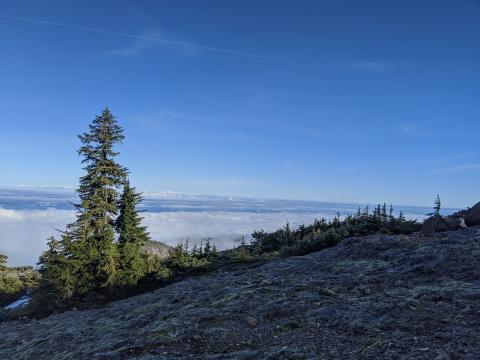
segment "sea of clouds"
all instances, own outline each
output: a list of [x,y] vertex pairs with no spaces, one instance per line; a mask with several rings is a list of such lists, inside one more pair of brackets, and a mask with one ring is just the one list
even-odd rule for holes
[[[283,200],[272,200],[196,195],[166,192],[164,193],[145,193],[143,202],[140,208],[144,221],[150,232],[152,239],[174,245],[188,238],[191,243],[196,243],[207,237],[212,237],[217,247],[221,249],[234,247],[244,235],[248,242],[252,231],[259,230],[272,231],[288,223],[293,227],[303,224],[311,224],[315,218],[330,218],[339,213],[343,215],[355,212],[359,205],[352,204]],[[1,187],[0,192],[0,253],[8,254],[10,266],[35,265],[41,252],[45,250],[48,237],[56,234],[76,218],[73,204],[76,200],[75,193],[72,189],[59,188]],[[403,207],[395,209],[402,210],[408,217],[421,219],[429,209],[417,207]]]

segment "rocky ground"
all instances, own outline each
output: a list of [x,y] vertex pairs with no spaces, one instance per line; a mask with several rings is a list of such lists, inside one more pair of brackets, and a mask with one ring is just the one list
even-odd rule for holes
[[0,323],[0,359],[304,359],[480,359],[480,226],[457,231],[435,234],[429,237],[378,235],[344,240],[339,246],[305,256],[272,261],[262,266],[248,269],[216,272],[206,276],[190,278],[170,286],[94,309],[70,311],[43,319]]

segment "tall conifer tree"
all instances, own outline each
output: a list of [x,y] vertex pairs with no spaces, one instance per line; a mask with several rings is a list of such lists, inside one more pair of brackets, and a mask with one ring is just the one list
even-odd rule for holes
[[86,174],[80,178],[80,184],[77,191],[81,202],[77,206],[78,212],[76,222],[67,228],[74,240],[73,246],[71,246],[72,256],[81,263],[77,274],[79,287],[77,292],[85,293],[91,290],[96,290],[113,285],[116,274],[116,254],[114,222],[117,211],[119,192],[120,187],[124,184],[128,170],[116,162],[115,157],[119,154],[112,149],[116,144],[121,143],[124,138],[123,131],[107,107],[101,115],[96,117],[90,125],[89,132],[79,136],[82,144],[78,152],[83,158],[82,163],[86,164],[84,168]]
[[143,247],[149,239],[149,235],[145,227],[141,226],[142,217],[139,216],[136,210],[136,206],[141,202],[141,194],[135,192],[135,188],[130,186],[130,184],[127,180],[123,192],[120,202],[120,213],[116,221],[116,228],[119,234],[118,243],[119,257],[118,261],[119,265],[118,284],[134,286],[142,276],[143,277],[147,269],[148,255],[143,251]]

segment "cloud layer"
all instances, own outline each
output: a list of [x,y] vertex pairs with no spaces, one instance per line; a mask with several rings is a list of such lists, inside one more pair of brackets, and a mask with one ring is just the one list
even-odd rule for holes
[[9,256],[9,265],[32,265],[36,263],[41,252],[45,250],[48,237],[56,234],[56,229],[60,229],[73,220],[75,215],[74,211],[68,210],[53,209],[41,210],[17,210],[0,208],[0,252]]
[[[312,223],[315,217],[330,217],[332,213],[319,213],[269,212],[259,213],[245,212],[207,211],[203,212],[195,211],[176,211],[174,212],[149,212],[143,213],[144,223],[148,228],[153,239],[164,242],[170,245],[175,245],[179,242],[188,238],[191,244],[198,243],[204,238],[212,236],[218,248],[222,249],[234,247],[244,235],[247,240],[253,231],[262,229],[266,231],[273,231],[289,222],[293,228],[299,225]],[[62,229],[75,218],[75,212],[71,210],[50,209],[44,210],[17,210],[0,208],[0,252],[9,255],[9,264],[13,266],[20,265],[32,265],[36,263],[41,252],[45,250],[48,237],[57,234],[56,229]]]
[[[312,214],[274,213],[229,212],[216,211],[212,212],[178,212],[144,213],[144,223],[148,228],[153,239],[164,242],[170,245],[176,245],[179,241],[189,238],[191,243],[200,242],[202,238],[213,237],[217,246],[222,249],[233,247],[241,236],[249,236],[253,231],[263,229],[269,232],[289,222],[294,226],[304,223],[310,223],[316,217]],[[56,234],[56,229],[61,229],[75,218],[75,211],[58,209],[36,210],[16,210],[0,208],[0,252],[9,255],[9,265],[32,265],[36,263],[41,252],[45,250],[48,237]]]
[[[331,218],[338,212],[342,215],[355,212],[358,204],[347,204],[303,201],[255,199],[161,192],[163,193],[145,193],[145,198],[141,205],[142,215],[153,239],[173,245],[188,238],[191,244],[196,243],[207,237],[213,237],[218,249],[232,248],[244,235],[247,239],[256,230],[273,231],[289,222],[292,227],[313,222],[314,218]],[[71,203],[77,201],[72,189],[35,188],[30,187],[0,187],[0,253],[8,254],[10,265],[32,265],[36,263],[41,252],[45,250],[48,237],[57,234],[57,229],[64,229],[66,224],[71,223],[75,218],[75,212]],[[412,207],[398,207],[410,218],[421,218],[431,209]]]

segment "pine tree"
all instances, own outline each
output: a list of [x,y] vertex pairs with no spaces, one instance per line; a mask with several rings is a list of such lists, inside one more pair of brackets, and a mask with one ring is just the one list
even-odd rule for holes
[[434,203],[434,216],[440,216],[441,202],[439,195],[437,193],[436,199]]
[[142,217],[139,216],[136,210],[136,206],[141,202],[141,194],[135,192],[135,188],[131,187],[128,180],[124,187],[123,193],[120,202],[120,213],[116,221],[115,226],[119,234],[118,243],[118,249],[119,257],[118,261],[119,267],[119,271],[117,283],[121,285],[127,285],[132,286],[137,284],[138,280],[145,275],[148,258],[147,254],[142,251],[144,246],[149,239],[149,235],[145,227],[141,226]]
[[38,267],[41,277],[40,283],[34,297],[34,302],[39,311],[48,313],[58,307],[64,301],[72,297],[74,292],[75,284],[71,265],[73,264],[64,254],[62,247],[64,243],[69,243],[69,240],[64,238],[61,242],[57,241],[54,237],[50,237],[48,243],[48,250],[43,253],[39,258]]
[[203,248],[203,256],[207,257],[207,258],[211,255],[212,249],[211,243],[210,241],[214,239],[210,237],[207,237],[205,240],[205,244]]
[[90,131],[79,136],[82,143],[78,153],[83,156],[82,163],[87,164],[84,168],[86,174],[80,178],[80,184],[77,191],[81,202],[77,206],[78,212],[76,222],[68,227],[68,232],[72,235],[74,242],[71,247],[73,252],[72,256],[81,263],[76,275],[78,279],[78,293],[85,293],[91,290],[96,290],[113,285],[116,275],[116,253],[114,225],[114,218],[117,213],[119,189],[125,182],[127,169],[118,164],[114,158],[119,154],[112,149],[124,139],[123,130],[117,123],[116,119],[106,107],[101,116],[97,116],[89,127]]
[[428,216],[440,216],[441,202],[439,195],[437,193],[434,203],[433,212],[426,214]]
[[215,243],[214,241],[212,245],[211,256],[215,257],[218,256],[218,250]]
[[384,203],[381,210],[381,221],[384,225],[387,221],[388,216],[387,213],[387,207],[386,203]]
[[7,269],[7,261],[8,257],[6,255],[0,254],[0,271],[6,271]]
[[8,270],[7,261],[8,257],[6,255],[0,254],[0,297],[2,293],[9,294],[13,294],[17,292],[22,288],[22,284],[18,277],[10,275]]

